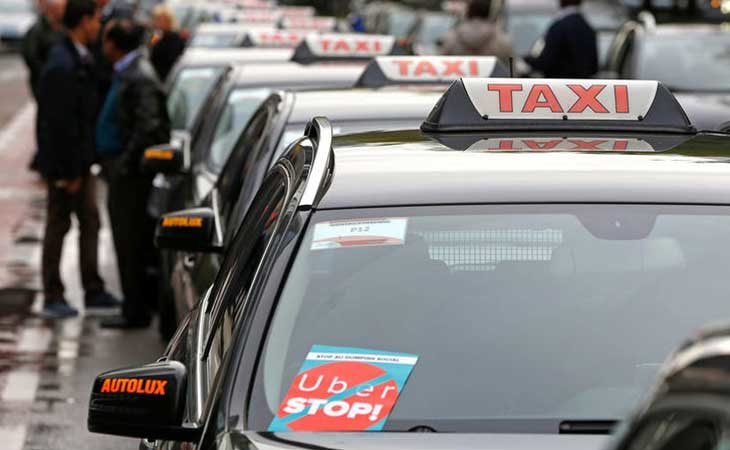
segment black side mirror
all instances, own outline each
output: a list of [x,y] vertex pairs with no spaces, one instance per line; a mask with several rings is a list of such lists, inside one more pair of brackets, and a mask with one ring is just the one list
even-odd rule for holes
[[186,391],[186,370],[184,365],[175,361],[166,361],[135,368],[123,369],[106,372],[98,376],[94,382],[89,405],[88,428],[91,432],[139,438],[194,442],[200,438],[201,428],[183,427],[182,422]]
[[166,214],[161,217],[158,223],[155,235],[155,243],[158,248],[164,249],[195,252],[220,252],[222,248],[218,220],[212,208],[204,207],[185,210]]
[[187,170],[187,163],[184,149],[182,143],[178,141],[165,144],[156,145],[145,150],[143,156],[141,163],[141,168],[142,172],[152,174],[160,173],[167,174],[177,174],[182,173]]

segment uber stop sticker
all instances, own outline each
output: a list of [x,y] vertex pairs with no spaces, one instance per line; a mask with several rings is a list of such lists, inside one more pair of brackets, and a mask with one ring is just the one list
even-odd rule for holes
[[380,431],[384,425],[418,359],[417,355],[354,348],[313,345],[269,427],[268,431]]

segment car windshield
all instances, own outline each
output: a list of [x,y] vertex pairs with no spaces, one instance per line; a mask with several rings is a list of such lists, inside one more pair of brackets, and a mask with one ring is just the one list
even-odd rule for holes
[[220,172],[243,130],[257,109],[270,94],[270,90],[262,88],[255,89],[236,89],[232,91],[227,100],[224,108],[217,122],[208,158],[208,166],[216,173]]
[[[422,424],[438,431],[507,431],[504,424],[548,420],[622,420],[650,386],[666,355],[699,327],[730,314],[727,250],[730,246],[730,208],[704,206],[602,205],[494,205],[401,207],[319,211],[313,213],[283,287],[269,329],[252,395],[249,427],[265,431],[314,345],[362,349],[362,353],[401,352],[418,357],[384,428],[398,431]],[[323,391],[324,398],[342,390]]]
[[172,130],[184,130],[189,129],[192,125],[205,100],[209,95],[213,87],[222,74],[225,69],[208,67],[206,68],[185,68],[181,70],[175,79],[170,91],[168,98],[168,112],[170,117]]
[[454,26],[457,20],[456,16],[445,14],[428,14],[423,17],[420,24],[416,38],[416,42],[424,44],[435,44],[445,36]]
[[524,12],[520,11],[508,15],[507,20],[507,32],[516,55],[524,55],[529,53],[536,41],[544,35],[555,16],[555,12]]
[[196,34],[191,41],[190,46],[195,47],[222,48],[226,48],[235,47],[239,45],[241,38],[240,33],[213,33],[209,34],[205,33],[206,34]]
[[0,0],[0,14],[14,14],[33,13],[33,3],[29,0]]
[[638,78],[645,79],[659,80],[665,84],[671,89],[693,91],[730,91],[730,33],[719,32],[715,33],[679,33],[672,35],[659,34],[644,40],[635,63],[637,67],[636,72]]

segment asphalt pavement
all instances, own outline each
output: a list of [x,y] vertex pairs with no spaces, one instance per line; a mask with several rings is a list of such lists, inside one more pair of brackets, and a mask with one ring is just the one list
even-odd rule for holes
[[[27,87],[27,75],[21,59],[15,53],[1,53],[0,59],[0,186],[0,318],[0,450],[131,449],[138,447],[138,440],[95,435],[86,431],[87,404],[94,376],[105,370],[154,362],[164,349],[155,327],[141,331],[111,331],[99,329],[99,315],[84,310],[79,318],[48,322],[36,316],[40,309],[39,278],[40,251],[45,203],[45,190],[42,181],[26,167],[35,149],[34,134],[35,107]],[[66,237],[62,266],[68,300],[83,311],[83,295],[79,280],[77,243],[78,235],[76,228]],[[100,270],[110,292],[120,295],[115,258],[107,219],[104,215],[100,241]],[[101,187],[99,201],[103,212],[105,190]]]

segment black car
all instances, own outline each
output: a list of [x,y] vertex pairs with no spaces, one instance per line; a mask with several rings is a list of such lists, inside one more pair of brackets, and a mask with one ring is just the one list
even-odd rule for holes
[[708,130],[722,130],[730,128],[730,33],[725,26],[708,24],[657,24],[649,20],[627,23],[617,35],[610,50],[608,64],[609,74],[621,78],[658,79],[673,91],[692,121],[698,128]]
[[730,245],[730,169],[727,165],[730,135],[695,132],[669,90],[653,81],[466,79],[455,82],[419,128],[334,137],[330,121],[317,117],[271,169],[232,240],[222,242],[216,206],[164,216],[157,231],[158,245],[195,251],[213,249],[225,254],[215,282],[190,314],[158,364],[100,374],[93,386],[89,412],[90,431],[153,439],[156,448],[180,448],[180,441],[192,442],[197,449],[495,449],[600,449],[616,421],[621,421],[643,393],[659,363],[686,335],[708,320],[729,313],[725,244]]
[[[223,217],[220,226],[224,240],[229,240],[238,227],[265,175],[290,144],[302,135],[308,121],[316,114],[326,114],[330,119],[336,133],[345,133],[415,127],[433,106],[446,88],[445,82],[469,73],[482,75],[503,74],[507,71],[494,57],[392,57],[378,57],[366,67],[357,83],[358,89],[337,90],[285,91],[273,93],[257,111],[231,147],[231,156],[226,158],[209,158],[208,165],[216,168],[216,174],[208,176],[195,183],[195,188],[202,188],[197,196],[183,192],[174,197],[190,199],[176,209],[217,205]],[[214,252],[202,255],[183,252],[171,253],[163,252],[166,270],[170,270],[169,285],[178,319],[181,320],[209,286],[220,264],[220,256]]]

